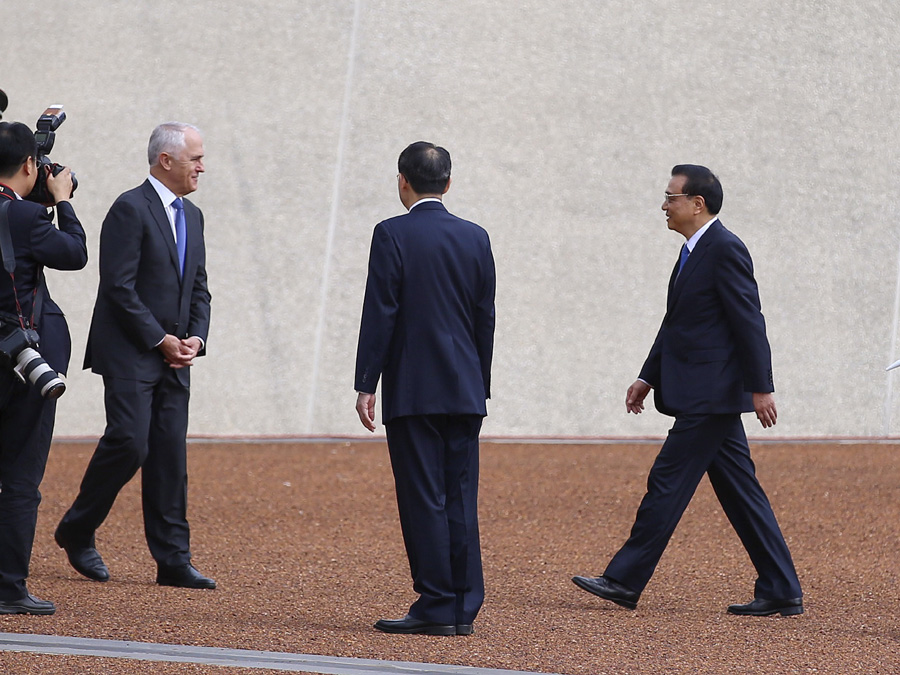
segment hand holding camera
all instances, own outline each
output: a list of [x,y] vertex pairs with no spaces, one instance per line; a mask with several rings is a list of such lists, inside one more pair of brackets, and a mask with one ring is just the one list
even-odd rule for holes
[[44,169],[46,172],[46,183],[47,191],[53,199],[53,204],[70,199],[74,191],[74,174],[69,167],[62,167],[60,172],[53,174],[49,166]]
[[[52,149],[55,141],[55,130],[67,119],[62,105],[51,105],[39,116],[34,134],[37,147],[36,167],[38,171],[36,182],[32,191],[24,198],[48,207],[71,198],[78,184],[75,174],[68,168],[51,161],[48,155]],[[8,96],[0,89],[0,120],[8,104]],[[54,188],[54,182],[65,173],[66,175]]]

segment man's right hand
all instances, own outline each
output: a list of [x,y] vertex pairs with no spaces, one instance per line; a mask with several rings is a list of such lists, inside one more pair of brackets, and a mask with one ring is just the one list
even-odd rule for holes
[[71,170],[69,167],[64,167],[60,173],[54,176],[49,167],[43,170],[47,170],[47,186],[48,190],[54,199],[54,205],[60,202],[69,200],[72,194],[73,182]]
[[356,410],[363,426],[373,433],[375,429],[375,409],[376,395],[359,391],[356,406]]
[[644,400],[651,389],[650,385],[641,380],[636,380],[628,389],[626,395],[626,411],[636,414],[640,414],[644,409]]

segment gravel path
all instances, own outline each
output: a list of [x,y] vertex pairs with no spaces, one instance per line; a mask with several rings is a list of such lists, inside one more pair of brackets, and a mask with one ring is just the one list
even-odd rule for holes
[[[382,442],[305,444],[191,444],[189,509],[195,565],[218,581],[218,591],[193,591],[156,587],[154,565],[143,538],[138,480],[126,487],[96,540],[113,577],[103,585],[78,576],[52,541],[53,528],[73,498],[94,445],[65,443],[54,446],[45,479],[29,588],[35,594],[58,603],[53,617],[0,617],[0,632],[22,632],[450,664],[571,674],[630,673],[900,673],[897,582],[900,524],[900,444],[772,444],[753,447],[758,471],[791,547],[805,590],[807,613],[798,617],[746,618],[726,615],[726,605],[752,599],[754,571],[705,480],[694,498],[636,611],[628,611],[578,590],[569,580],[573,574],[597,575],[627,536],[658,444],[544,445],[483,443],[480,512],[488,598],[471,637],[386,636],[371,628],[375,619],[402,617],[413,598],[399,530],[388,457]],[[23,654],[0,653],[0,673],[264,674],[270,671]]]

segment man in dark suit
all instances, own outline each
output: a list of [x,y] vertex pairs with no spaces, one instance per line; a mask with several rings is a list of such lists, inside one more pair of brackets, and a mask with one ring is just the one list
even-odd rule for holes
[[382,377],[382,412],[395,482],[401,526],[417,598],[402,620],[379,620],[374,627],[384,632],[441,635],[467,635],[483,602],[484,590],[477,515],[479,433],[490,393],[490,371],[493,347],[495,272],[489,237],[481,227],[451,215],[440,200],[450,187],[451,160],[448,151],[425,141],[408,146],[399,156],[398,195],[410,213],[378,223],[373,234],[357,355],[355,385],[358,395],[356,409],[364,427],[375,431],[375,390]]
[[122,194],[111,207],[102,227],[100,245],[100,282],[89,335],[84,366],[103,376],[107,426],[85,473],[78,496],[58,526],[54,537],[76,571],[96,581],[106,581],[110,574],[95,547],[95,533],[108,514],[121,488],[141,469],[143,514],[147,542],[158,569],[158,585],[215,589],[215,582],[199,573],[192,564],[186,515],[187,483],[186,450],[190,372],[195,357],[204,355],[210,317],[210,295],[207,288],[202,211],[182,197],[196,190],[200,173],[204,171],[202,137],[194,126],[176,122],[159,125],[151,134],[148,152],[151,176],[140,186]]
[[[50,296],[42,272],[44,267],[63,270],[79,270],[87,263],[86,235],[69,201],[73,183],[68,167],[56,176],[49,173],[46,178],[48,190],[54,201],[59,219],[59,229],[55,228],[46,207],[21,199],[33,190],[39,170],[36,164],[37,148],[33,134],[25,124],[2,122],[0,126],[0,204],[6,204],[9,232],[15,259],[14,281],[0,269],[0,310],[4,315],[4,336],[10,326],[35,328],[40,336],[39,353],[51,368],[61,374],[66,373],[71,349],[70,337],[63,312]],[[41,494],[39,490],[50,448],[57,400],[43,398],[39,389],[18,379],[8,362],[0,365],[0,541],[0,614],[54,614],[55,605],[29,594],[26,585]]]
[[730,613],[743,615],[802,614],[802,591],[788,549],[767,498],[756,477],[740,413],[753,411],[765,429],[777,423],[770,350],[750,256],[744,244],[716,218],[722,203],[722,186],[709,169],[694,165],[674,166],[662,208],[666,212],[668,227],[687,239],[670,279],[666,315],[637,381],[626,392],[626,410],[639,414],[652,387],[657,410],[676,419],[650,472],[647,489],[628,540],[599,578],[573,577],[573,581],[584,590],[633,610],[705,472],[721,504],[757,570],[754,601],[727,607]]

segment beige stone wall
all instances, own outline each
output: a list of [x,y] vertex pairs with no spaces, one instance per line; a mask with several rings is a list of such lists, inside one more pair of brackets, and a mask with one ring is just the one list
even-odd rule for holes
[[65,103],[68,116],[51,157],[74,167],[81,183],[74,202],[89,235],[90,264],[83,273],[49,273],[50,290],[69,315],[74,351],[69,391],[59,405],[58,435],[99,435],[103,427],[101,379],[79,370],[97,279],[97,243],[104,212],[119,193],[144,179],[146,141],[154,124],[174,118],[198,124],[206,133],[207,171],[194,198],[206,215],[213,316],[208,355],[194,370],[191,434],[360,434],[352,388],[356,336],[371,228],[402,209],[395,192],[396,156],[407,143],[424,138],[447,146],[454,159],[454,182],[445,202],[454,213],[481,223],[491,233],[498,269],[495,381],[486,435],[643,435],[664,433],[669,420],[654,413],[628,418],[622,404],[662,318],[666,281],[681,241],[666,229],[659,207],[670,167],[681,162],[705,163],[720,175],[726,192],[721,220],[746,241],[754,257],[771,338],[780,415],[776,435],[879,435],[900,433],[900,389],[882,369],[900,355],[897,348],[898,254],[898,81],[900,5],[883,1],[730,3],[578,0],[498,2],[260,0],[256,2],[3,1],[1,86],[12,99],[4,119],[32,122],[48,103]]

